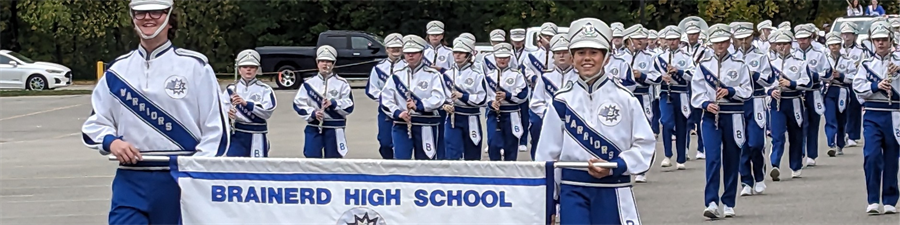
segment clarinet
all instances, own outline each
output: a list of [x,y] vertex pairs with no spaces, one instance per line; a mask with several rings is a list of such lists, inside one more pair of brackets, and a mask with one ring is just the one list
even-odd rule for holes
[[[722,59],[717,59],[718,66],[717,70],[717,79],[715,85],[716,83],[715,89],[716,87],[716,97],[715,102],[716,106],[719,106],[720,100],[720,98],[718,98],[718,90],[719,90],[721,86],[721,82],[718,78],[721,78],[721,69]],[[714,121],[716,130],[718,130],[719,126],[719,115],[721,112],[721,107],[720,107],[717,113],[714,114]]]
[[895,66],[888,58],[888,63],[886,67],[885,74],[885,79],[887,79],[886,83],[888,84],[889,88],[886,92],[887,100],[888,101],[888,105],[892,105],[892,87],[891,85],[896,73],[890,73],[890,66]]
[[[406,97],[407,105],[409,101],[411,101],[411,92],[413,89],[410,85],[412,70],[411,68],[408,69],[407,78],[407,88],[408,86],[405,98]],[[410,116],[410,121],[407,122],[408,133],[407,131],[407,133],[409,138],[412,138],[412,129],[411,112],[409,112],[409,109],[408,104],[407,107],[406,105],[409,118]]]
[[[237,87],[236,86],[239,80],[239,71],[237,67],[235,73],[235,78],[233,83],[228,85],[226,88],[227,92],[228,90],[229,97],[236,94]],[[234,134],[235,130],[235,125],[237,118],[230,120],[231,135],[232,134]],[[237,111],[236,106],[236,105],[232,103],[231,110]]]
[[[455,81],[456,77],[461,73],[460,68],[457,68],[454,73],[452,78],[451,83],[452,86],[450,87],[451,91],[451,98],[450,102],[451,106],[456,104],[455,103],[456,98],[453,98],[453,94],[455,91],[457,87],[456,88]],[[455,128],[455,109],[454,112],[447,112],[450,114],[450,118],[451,128]]]
[[[321,106],[324,106],[325,101],[329,101],[327,96],[328,94],[327,90],[328,88],[328,78],[331,78],[329,77],[325,77],[323,74],[324,82],[324,86],[322,96],[323,97],[322,99],[323,101]],[[325,117],[323,116],[322,120],[319,121],[319,133],[322,134],[324,130],[323,126]],[[325,109],[324,107],[321,107],[322,112],[324,113]],[[325,68],[328,69],[330,68]]]
[[[787,59],[788,58],[783,58],[782,60],[781,69],[782,71],[778,74],[779,78],[783,78],[787,79],[784,76],[783,69],[784,71],[784,65]],[[776,110],[780,112],[781,98],[784,96],[778,96],[780,97],[776,99]],[[779,95],[783,95],[783,93],[782,93],[784,89],[782,85],[780,84],[780,80],[778,86]]]
[[[670,80],[670,82],[667,82],[667,103],[668,101],[670,105],[672,100],[671,97],[672,93],[671,86],[672,85]],[[667,65],[671,66],[672,64],[672,60],[673,56],[675,53],[676,52],[670,49],[670,53],[668,58]],[[669,73],[670,77],[673,74]],[[667,68],[666,68],[667,70],[669,69]]]
[[[500,121],[501,112],[499,108],[500,103],[498,101],[498,108],[494,110],[496,110],[497,115],[496,117],[497,123],[495,131],[501,132],[501,119]],[[496,88],[495,92],[496,92],[500,91],[501,85],[500,87],[501,80],[500,82],[501,77],[501,73],[502,73],[500,68],[497,68],[497,73]]]

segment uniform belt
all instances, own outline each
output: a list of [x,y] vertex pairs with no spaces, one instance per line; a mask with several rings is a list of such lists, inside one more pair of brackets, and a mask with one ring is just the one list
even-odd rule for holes
[[[119,163],[119,169],[136,170],[169,170],[169,165],[170,163],[166,161],[162,162],[154,161],[139,161],[135,164],[129,164],[127,165]],[[142,156],[188,156],[192,155],[196,153],[196,151],[190,150],[183,151],[161,151],[145,152],[141,152]]]
[[500,111],[503,112],[519,111],[521,108],[521,106],[517,105],[501,105],[499,108]]
[[267,124],[264,123],[260,124],[252,124],[237,122],[235,125],[234,129],[241,132],[248,133],[267,133]]
[[868,100],[863,104],[866,110],[869,111],[881,111],[900,112],[900,101],[894,101],[890,104],[888,104],[887,100],[882,100],[878,99],[880,100]]
[[308,126],[318,127],[325,128],[342,128],[346,127],[346,120],[342,119],[324,119],[324,121],[320,127],[320,121],[318,120],[314,120],[308,123]]
[[481,109],[480,108],[466,107],[460,107],[456,106],[458,107],[454,107],[454,112],[455,114],[468,115],[479,115],[481,111]]
[[[432,126],[439,125],[440,121],[441,123],[442,118],[438,116],[411,116],[411,120],[413,125]],[[397,119],[393,121],[396,124],[407,124],[405,120],[399,119]]]
[[649,87],[638,87],[632,92],[635,94],[649,94]]
[[786,92],[782,92],[781,94],[781,98],[786,99],[791,99],[800,97],[802,93],[801,91],[788,91]]
[[832,83],[831,82],[830,87],[844,87],[844,84],[842,83]]
[[561,172],[562,172],[561,183],[563,184],[579,186],[600,187],[627,187],[632,185],[630,176],[609,176],[599,179],[596,178],[590,175],[586,170],[576,169],[563,168]]
[[765,89],[755,89],[752,94],[753,97],[763,97],[767,96]]
[[[689,88],[685,85],[671,85],[671,92],[676,93],[683,93],[689,91]],[[669,92],[669,85],[667,85],[663,84],[662,86],[661,84],[661,92]]]
[[743,110],[744,104],[742,103],[720,103],[719,106],[719,113],[724,114],[739,114],[744,113],[744,108]]

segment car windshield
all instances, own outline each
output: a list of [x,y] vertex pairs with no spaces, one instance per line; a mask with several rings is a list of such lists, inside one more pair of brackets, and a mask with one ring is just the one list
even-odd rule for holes
[[856,24],[858,29],[858,34],[864,34],[868,32],[870,25],[875,21],[873,20],[863,20],[859,21],[836,21],[835,24],[831,25],[832,27],[831,31],[839,31],[840,29],[841,24],[847,22]]
[[11,51],[7,53],[17,59],[26,63],[33,63],[36,62],[27,57],[16,52],[13,52]]
[[379,43],[384,43],[384,39],[380,36],[372,34],[370,34],[375,40],[376,41]]

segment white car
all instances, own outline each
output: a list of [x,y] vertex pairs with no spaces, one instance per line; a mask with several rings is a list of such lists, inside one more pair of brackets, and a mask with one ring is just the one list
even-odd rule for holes
[[39,90],[56,89],[54,88],[65,87],[71,85],[72,79],[71,69],[65,66],[56,63],[42,62],[35,61],[27,57],[15,52],[7,50],[0,50],[0,89],[16,89]]

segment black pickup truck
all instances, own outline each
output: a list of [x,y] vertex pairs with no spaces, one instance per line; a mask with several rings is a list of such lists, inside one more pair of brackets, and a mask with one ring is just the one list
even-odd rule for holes
[[367,79],[373,67],[382,59],[387,58],[387,54],[383,45],[383,39],[379,36],[358,31],[330,30],[319,34],[316,47],[272,46],[257,47],[255,50],[261,55],[261,69],[266,72],[301,71],[294,73],[280,73],[276,75],[275,80],[279,88],[297,89],[304,79],[317,74],[316,51],[317,46],[329,45],[337,49],[337,61],[334,67],[334,72],[349,80],[362,80]]

